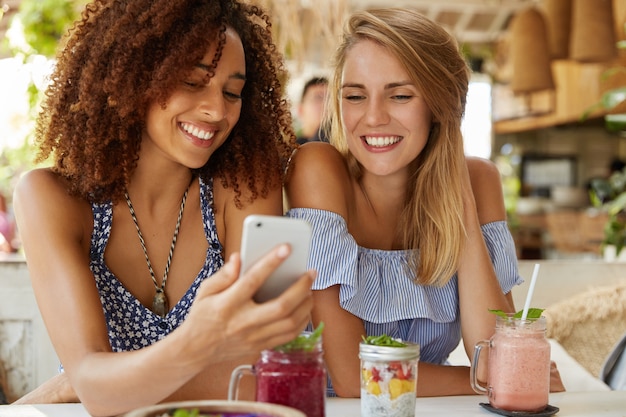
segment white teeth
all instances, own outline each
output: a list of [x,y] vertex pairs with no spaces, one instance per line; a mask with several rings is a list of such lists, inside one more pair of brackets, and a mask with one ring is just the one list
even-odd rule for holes
[[184,131],[202,140],[206,140],[210,139],[214,136],[214,132],[210,131],[206,131],[202,130],[195,126],[183,123],[181,123],[181,127],[182,127]]
[[366,143],[370,146],[377,147],[382,147],[391,145],[396,143],[400,141],[402,137],[396,136],[376,137],[372,137],[366,136],[365,139]]

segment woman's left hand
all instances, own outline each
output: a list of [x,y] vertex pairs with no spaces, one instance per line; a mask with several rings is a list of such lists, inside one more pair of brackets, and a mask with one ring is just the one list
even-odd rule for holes
[[57,403],[67,403],[80,402],[69,381],[67,376],[64,372],[50,378],[32,391],[15,401],[13,404],[34,404]]

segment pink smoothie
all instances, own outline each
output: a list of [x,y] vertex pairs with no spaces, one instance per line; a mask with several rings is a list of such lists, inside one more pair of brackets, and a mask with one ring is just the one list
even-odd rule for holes
[[528,333],[521,330],[503,329],[494,336],[489,356],[489,395],[491,406],[505,410],[534,412],[543,410],[548,404],[548,399],[550,379],[550,346],[542,333]]

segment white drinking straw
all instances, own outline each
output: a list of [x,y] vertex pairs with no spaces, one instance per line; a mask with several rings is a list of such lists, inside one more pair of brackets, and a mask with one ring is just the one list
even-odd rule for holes
[[531,300],[534,290],[534,289],[538,274],[540,265],[536,262],[533,272],[530,284],[525,302],[521,319],[526,321],[526,319],[530,305]]

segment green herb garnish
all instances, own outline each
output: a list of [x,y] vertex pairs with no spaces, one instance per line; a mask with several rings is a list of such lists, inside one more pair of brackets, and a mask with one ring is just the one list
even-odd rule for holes
[[282,352],[303,351],[312,351],[321,335],[324,327],[324,323],[320,322],[318,326],[312,333],[300,335],[293,340],[282,345],[277,346],[273,350]]
[[[190,409],[179,408],[165,415],[175,417],[221,417],[227,414],[219,413],[218,414],[212,413],[206,414],[200,412],[198,408],[194,408]],[[230,413],[227,415],[231,415]]]
[[195,408],[193,409],[177,409],[173,412],[172,416],[175,417],[198,417],[200,416],[199,409]]
[[372,345],[380,346],[397,347],[404,347],[408,346],[404,343],[387,335],[384,334],[379,336],[362,336],[363,341],[367,344]]
[[[529,308],[528,312],[527,313],[527,319],[536,319],[540,318],[544,309],[534,308]],[[506,313],[501,310],[492,310],[490,309],[489,311],[499,316],[504,317],[508,317],[508,314]],[[523,310],[520,310],[513,315],[513,318],[522,318],[523,312]]]

